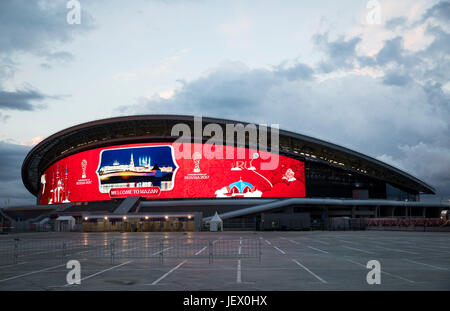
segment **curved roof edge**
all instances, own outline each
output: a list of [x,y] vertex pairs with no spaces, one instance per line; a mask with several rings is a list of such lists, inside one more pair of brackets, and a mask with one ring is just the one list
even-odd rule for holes
[[[27,167],[30,160],[37,151],[49,144],[69,133],[95,126],[111,124],[118,122],[136,121],[145,120],[165,120],[188,121],[193,121],[195,116],[187,115],[157,114],[153,115],[134,115],[100,119],[79,124],[62,130],[46,138],[31,149],[23,161],[22,170],[22,179],[27,189],[34,195],[32,187],[28,184],[27,175]],[[326,141],[290,131],[279,129],[280,136],[285,136],[290,137],[307,142],[318,144],[353,156],[375,164],[413,181],[429,191],[430,194],[435,194],[435,188],[416,177],[406,172],[372,157],[342,146]],[[235,124],[240,123],[246,125],[252,122],[206,117],[202,117],[202,123],[214,123],[223,124],[230,123]]]

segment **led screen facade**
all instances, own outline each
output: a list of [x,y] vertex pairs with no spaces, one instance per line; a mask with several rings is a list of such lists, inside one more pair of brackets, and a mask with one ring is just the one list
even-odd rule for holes
[[[94,149],[71,155],[58,161],[47,168],[41,177],[40,204],[50,204],[87,201],[97,201],[136,196],[152,199],[187,198],[247,198],[270,197],[305,197],[305,182],[304,163],[288,157],[271,154],[267,152],[235,147],[223,147],[220,153],[216,146],[197,144],[165,143],[146,143],[122,145]],[[267,163],[270,156],[277,157],[277,165],[267,168]],[[232,157],[228,152],[233,150]],[[210,151],[215,152],[213,157]]]

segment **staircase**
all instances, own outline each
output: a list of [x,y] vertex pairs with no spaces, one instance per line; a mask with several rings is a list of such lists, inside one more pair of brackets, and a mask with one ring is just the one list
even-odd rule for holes
[[128,197],[115,209],[114,214],[118,214],[122,215],[126,214],[140,203],[141,197]]

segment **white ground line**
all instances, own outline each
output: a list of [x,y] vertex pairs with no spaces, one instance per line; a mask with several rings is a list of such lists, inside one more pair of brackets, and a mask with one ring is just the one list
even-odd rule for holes
[[426,248],[418,246],[405,246],[416,250],[424,250],[433,252],[448,253],[449,253],[448,251],[436,249],[437,248]]
[[160,253],[173,248],[175,247],[169,247],[167,248],[166,248],[157,252],[156,252],[150,255],[152,256]]
[[428,264],[415,261],[408,259],[404,259],[404,260],[417,264],[426,266],[434,268],[434,269],[447,271],[449,269],[445,268],[444,268]]
[[355,248],[347,246],[341,246],[352,250],[354,250],[369,254],[375,254],[372,252],[368,251],[357,248]]
[[[103,270],[100,271],[85,277],[80,279],[80,281],[83,281],[90,278],[103,273],[114,269],[125,265],[130,263],[133,261],[127,261],[127,262],[117,265],[107,269]],[[72,285],[76,285],[74,284],[67,284],[63,286],[66,287]]]
[[34,271],[19,275],[5,279],[0,280],[0,283],[3,282],[10,280],[16,279],[19,278],[30,275],[37,273],[46,271],[58,268],[59,267],[65,266],[65,264],[61,264],[61,265],[54,266],[47,268],[35,271]]
[[285,254],[286,254],[286,252],[275,246],[272,246],[280,252],[280,253]]
[[267,240],[265,240],[266,243],[270,245],[271,245],[271,242]]
[[33,253],[20,255],[21,257],[25,257],[30,256],[42,254],[55,253],[63,251],[61,250],[47,250],[45,251],[37,252]]
[[125,252],[139,248],[140,246],[132,248],[121,250],[113,253],[116,253],[114,254]]
[[194,254],[197,255],[204,251],[207,247],[206,245],[205,247],[204,247],[196,253]]
[[163,275],[152,283],[149,285],[155,285],[157,284],[166,277],[174,271],[180,267],[185,263],[188,261],[186,260],[183,261],[179,264]]
[[326,245],[330,245],[330,243],[319,240],[311,239],[312,241],[321,243]]
[[323,279],[310,270],[299,262],[297,260],[293,259],[291,260],[308,272],[321,282],[326,284],[327,282]]
[[309,248],[320,252],[328,254],[329,252],[322,250],[321,249],[310,246],[306,246]]
[[288,241],[295,244],[301,244],[299,242],[289,239]]
[[419,253],[408,251],[398,249],[394,249],[380,246],[376,246],[376,247],[381,248],[387,250],[399,252],[411,254],[418,255]]
[[242,283],[241,276],[241,261],[239,258],[237,268],[237,278],[236,282],[238,283]]
[[[406,281],[410,283],[415,283],[414,281],[404,278],[400,276],[389,273],[385,271],[381,268],[381,273],[392,276],[392,277],[400,279]],[[365,268],[367,268],[366,266],[362,264],[349,259],[345,259],[345,260],[350,262],[356,264]]]

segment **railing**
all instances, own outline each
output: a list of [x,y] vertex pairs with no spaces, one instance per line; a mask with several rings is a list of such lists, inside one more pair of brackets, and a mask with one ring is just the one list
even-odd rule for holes
[[21,262],[55,260],[60,260],[64,262],[71,259],[108,259],[113,263],[118,260],[127,258],[142,259],[155,259],[162,263],[167,258],[200,258],[208,259],[211,264],[214,259],[245,258],[261,258],[261,245],[260,239],[226,239],[216,240],[187,238],[183,239],[132,238],[102,239],[62,240],[34,239],[6,239],[0,239],[0,265],[16,264]]

